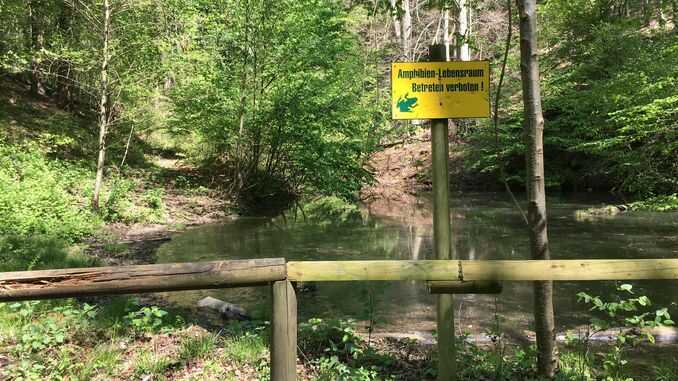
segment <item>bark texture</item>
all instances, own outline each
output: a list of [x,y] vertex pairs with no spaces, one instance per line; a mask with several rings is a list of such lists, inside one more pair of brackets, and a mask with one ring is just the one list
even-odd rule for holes
[[392,14],[393,12],[392,18],[394,30],[394,35],[398,41],[401,37],[401,25],[397,9],[397,1],[395,0],[390,0],[391,10]]
[[266,259],[239,260],[187,263],[124,266],[12,272],[0,273],[0,301],[58,298],[81,296],[122,294],[235,287],[264,284],[285,279],[286,275],[285,259],[280,258]]
[[[541,103],[538,57],[536,0],[517,0],[520,18],[521,77],[522,81],[524,112],[524,130],[527,150],[526,154],[527,174],[526,185],[528,200],[528,217],[531,255],[533,259],[550,260],[550,255],[548,241],[544,171],[543,138],[544,122]],[[550,280],[534,282],[534,312],[538,354],[538,373],[544,377],[553,377],[557,367],[557,349],[555,339],[555,328],[553,304],[553,284]]]
[[32,0],[27,3],[30,22],[30,31],[31,60],[31,81],[30,88],[31,94],[35,96],[40,95],[45,95],[45,90],[40,71],[40,58],[44,45],[44,32],[40,13],[42,5],[40,1]]
[[283,281],[276,281],[272,283],[272,324],[271,347],[270,355],[271,357],[271,381],[296,381],[297,335],[297,302],[294,289],[289,281],[285,280]]
[[458,0],[458,5],[456,17],[456,59],[463,61],[470,61],[470,48],[468,43],[470,31],[470,10],[468,0]]
[[100,88],[101,94],[99,116],[99,142],[97,164],[96,176],[92,199],[92,206],[94,210],[99,210],[99,199],[102,185],[106,151],[106,138],[108,126],[109,110],[110,106],[109,101],[108,67],[110,58],[109,45],[111,34],[111,8],[108,0],[104,0],[103,13],[104,13],[103,28],[103,44],[102,51],[101,80]]
[[411,35],[412,37],[412,22],[410,6],[410,0],[402,0],[402,10],[403,12],[401,24],[402,26],[402,49],[404,57],[408,60],[412,58],[411,47],[412,49]]

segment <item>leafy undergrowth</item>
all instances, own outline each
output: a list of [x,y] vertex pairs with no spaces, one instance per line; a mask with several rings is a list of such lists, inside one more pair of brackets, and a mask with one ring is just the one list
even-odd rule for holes
[[[204,173],[165,156],[177,156],[177,152],[168,152],[167,141],[152,135],[133,139],[128,151],[125,146],[129,129],[125,126],[116,126],[110,133],[104,184],[100,198],[100,209],[96,213],[91,207],[98,144],[96,116],[87,112],[67,112],[59,109],[48,98],[31,98],[24,84],[0,76],[0,158],[0,271],[54,268],[95,265],[95,261],[82,254],[82,248],[70,250],[69,245],[95,240],[104,244],[127,238],[131,226],[138,225],[137,233],[149,225],[163,225],[168,230],[175,230],[187,225],[214,221],[222,217],[228,205],[221,192],[210,185]],[[125,166],[119,164],[126,152]]]
[[[116,297],[99,306],[74,301],[5,303],[0,308],[0,379],[23,380],[269,380],[269,323],[263,322],[229,323],[219,329],[207,329],[185,321],[182,317],[153,306],[140,306],[132,298]],[[299,360],[297,371],[301,380],[335,381],[408,380],[432,380],[436,377],[434,348],[410,340],[378,339],[369,342],[356,332],[353,321],[326,321],[319,318],[299,323]],[[458,355],[460,380],[535,380],[535,346],[522,347],[505,343],[499,337],[493,344],[481,347],[464,340]],[[584,366],[577,352],[566,346],[557,380],[613,380],[629,378],[605,378],[604,363],[596,370],[592,364]],[[671,380],[678,372],[675,364],[656,368],[652,373],[635,379]]]
[[642,210],[663,212],[668,211],[678,211],[678,194],[675,193],[670,195],[652,197],[642,201],[638,201],[630,204],[631,210]]

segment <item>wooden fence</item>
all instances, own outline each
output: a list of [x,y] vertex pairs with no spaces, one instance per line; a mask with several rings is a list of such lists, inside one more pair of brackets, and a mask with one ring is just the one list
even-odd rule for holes
[[272,295],[271,374],[272,381],[290,381],[296,379],[297,313],[296,295],[290,281],[360,281],[415,280],[429,281],[429,290],[433,293],[495,293],[501,291],[500,280],[519,281],[552,280],[556,281],[575,280],[611,280],[678,279],[678,259],[590,260],[507,260],[485,261],[448,260],[397,261],[320,261],[286,262],[284,258],[127,266],[10,272],[0,273],[0,302],[8,301],[102,295],[257,286],[270,286]]

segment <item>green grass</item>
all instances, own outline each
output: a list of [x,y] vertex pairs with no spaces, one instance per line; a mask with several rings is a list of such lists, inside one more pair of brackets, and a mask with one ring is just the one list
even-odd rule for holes
[[224,357],[237,363],[252,363],[266,356],[268,349],[267,344],[261,334],[244,331],[241,335],[228,338],[224,340]]
[[[91,379],[140,379],[148,375],[155,380],[184,378],[195,380],[226,380],[265,379],[269,371],[268,326],[264,323],[226,324],[223,335],[212,333],[189,323],[165,326],[160,330],[138,335],[130,320],[123,318],[131,312],[144,310],[130,299],[121,297],[108,300],[106,308],[89,306],[71,300],[51,302],[32,302],[0,304],[0,354],[10,362],[0,370],[0,379],[22,379],[27,380],[50,379],[86,380]],[[313,319],[300,325],[299,345],[303,350],[300,360],[312,380],[366,381],[400,379],[434,379],[436,366],[435,350],[410,343],[400,343],[393,347],[368,345],[362,337],[354,335],[351,321],[326,321]],[[459,380],[537,380],[535,369],[535,349],[503,342],[499,340],[495,345],[479,346],[467,343],[458,348]],[[576,347],[562,345],[561,350],[561,366],[556,381],[592,381],[600,378],[602,366],[600,355],[584,363]],[[640,380],[675,380],[678,370],[668,355],[665,363],[654,361],[645,368],[627,368],[627,376]],[[598,346],[590,353],[605,353],[608,347]]]
[[89,267],[98,265],[98,260],[84,253],[80,249],[67,247],[63,240],[54,237],[37,235],[32,237],[12,236],[4,236],[0,235],[0,271],[10,271],[31,270],[76,267]]
[[101,375],[110,376],[114,374],[117,368],[122,363],[122,351],[116,348],[113,344],[106,343],[95,346],[83,366],[82,370],[80,372],[80,377],[83,379],[89,379],[96,375]]
[[675,361],[664,361],[656,365],[654,369],[656,374],[656,381],[671,381],[678,380],[678,363]]
[[152,351],[150,352],[143,352],[139,354],[135,360],[134,369],[134,374],[137,379],[141,378],[144,376],[150,376],[154,379],[160,380],[165,379],[164,374],[172,365],[173,361],[168,356]]
[[187,362],[204,358],[210,354],[210,352],[214,350],[219,340],[219,336],[211,334],[200,336],[190,336],[186,337],[180,342],[179,355],[180,360]]

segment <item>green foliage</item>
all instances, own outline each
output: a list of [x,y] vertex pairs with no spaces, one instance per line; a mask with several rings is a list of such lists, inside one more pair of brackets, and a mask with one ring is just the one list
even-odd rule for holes
[[337,356],[332,356],[330,357],[324,357],[319,360],[319,367],[316,379],[318,381],[357,381],[394,380],[390,377],[383,378],[375,367],[371,369],[366,368],[361,366],[356,368],[350,366],[340,361]]
[[135,218],[133,214],[134,204],[131,199],[130,196],[136,185],[132,180],[121,178],[114,178],[108,191],[102,211],[105,220],[110,222],[117,221],[121,221],[134,222]]
[[146,306],[134,311],[130,311],[124,318],[125,323],[137,332],[147,334],[161,331],[162,330],[167,330],[172,328],[171,324],[168,320],[168,312],[156,306]]
[[[189,6],[181,11],[192,15],[191,33],[190,38],[196,42],[177,64],[184,77],[173,90],[172,96],[176,118],[173,126],[177,131],[196,132],[200,142],[194,156],[226,166],[226,171],[235,182],[236,191],[248,195],[270,182],[279,183],[277,192],[339,194],[349,197],[354,195],[368,176],[361,165],[376,141],[373,127],[383,119],[373,100],[377,84],[361,51],[358,36],[348,28],[350,17],[339,2],[282,1],[271,7],[223,0],[206,5]],[[277,191],[268,186],[267,193]]]
[[[597,312],[600,316],[595,316],[590,319],[590,327],[583,336],[568,335],[568,345],[576,348],[579,354],[578,372],[589,374],[595,360],[599,361],[601,366],[597,376],[605,380],[633,380],[627,376],[628,361],[625,356],[628,349],[644,341],[655,343],[654,337],[648,329],[658,327],[675,325],[667,308],[654,309],[650,300],[647,296],[635,296],[632,284],[622,284],[617,287],[617,291],[622,294],[609,301],[597,296],[593,296],[583,292],[577,294],[579,301],[591,306],[591,311]],[[614,330],[615,341],[613,346],[607,351],[602,354],[600,359],[594,359],[590,352],[590,340],[600,332]]]
[[678,364],[674,362],[661,363],[661,364],[655,366],[654,369],[656,376],[656,381],[669,381],[678,379]]
[[[641,311],[652,306],[650,299],[646,296],[630,297],[625,299],[620,297],[614,301],[605,301],[599,297],[581,292],[577,294],[579,301],[592,306],[590,310],[602,312],[608,316],[611,320],[605,320],[594,318],[591,321],[593,327],[598,330],[603,330],[612,327],[623,327],[652,328],[662,326],[668,326],[676,324],[671,319],[667,308],[663,308],[653,311]],[[616,338],[623,344],[630,340],[636,343],[642,336],[651,342],[654,342],[654,338],[648,333],[643,333],[643,336],[633,333],[628,334],[622,333]],[[617,287],[618,291],[633,295],[632,284],[623,284]]]
[[458,363],[464,365],[460,367],[460,379],[467,380],[493,379],[498,380],[529,379],[533,378],[535,373],[536,353],[536,348],[532,347],[520,348],[515,349],[515,353],[511,356],[507,353],[503,351],[492,351],[483,349],[470,342],[462,341],[463,345],[458,353],[459,358]]
[[378,357],[355,332],[355,322],[351,320],[325,320],[317,318],[313,318],[299,324],[299,350],[304,354],[304,358],[317,370],[317,380],[367,381],[378,380],[392,380],[387,369],[390,363],[387,359]]
[[300,338],[299,347],[301,351],[312,356],[325,355],[332,356],[336,356],[343,361],[358,357],[363,353],[362,340],[355,334],[355,322],[351,320],[347,320],[329,321],[317,318],[313,318],[299,324],[299,334]]
[[27,324],[21,326],[19,332],[19,340],[15,347],[16,351],[22,353],[30,353],[61,345],[65,342],[68,336],[72,331],[83,330],[98,313],[93,306],[85,304],[80,308],[70,305],[55,307],[51,310],[51,313],[58,314],[59,318],[49,316],[44,319],[40,320],[39,324],[34,324],[32,319],[36,306],[41,302],[25,302],[23,303],[14,303],[9,305],[10,309],[15,311]]
[[[17,360],[7,367],[4,374],[11,379],[21,379],[34,380],[43,379],[53,371],[65,373],[75,366],[70,360],[71,354],[66,345],[74,341],[80,341],[87,337],[97,315],[97,309],[87,304],[80,305],[70,302],[54,305],[37,301],[31,302],[13,303],[8,305],[0,304],[0,312],[10,325],[4,329],[11,327],[12,336],[8,337],[3,334],[3,345],[11,345],[10,352]],[[41,360],[40,355],[46,353],[58,354]]]
[[146,202],[146,206],[156,211],[162,211],[164,208],[163,195],[165,191],[161,188],[156,188],[147,191],[144,196],[144,201]]
[[632,210],[642,210],[662,212],[667,211],[673,211],[678,210],[678,194],[674,193],[669,195],[652,197],[645,200],[632,203],[629,205]]
[[143,193],[139,191],[138,179],[126,178],[115,175],[109,189],[104,193],[105,202],[100,213],[107,222],[144,223],[160,223],[164,222],[166,217],[165,206],[163,199],[164,190],[161,188],[152,188]]
[[73,240],[92,233],[99,225],[97,218],[83,205],[82,193],[78,193],[78,187],[86,173],[83,169],[65,162],[49,160],[35,144],[17,145],[9,145],[0,140],[0,214],[0,235],[16,235],[23,236],[39,234],[47,234],[67,240]]
[[[541,57],[543,106],[545,121],[544,139],[545,177],[548,187],[559,187],[564,190],[611,189],[643,198],[678,192],[678,165],[675,159],[678,148],[678,99],[675,93],[678,76],[678,52],[673,31],[664,27],[648,28],[646,17],[653,17],[664,4],[658,4],[642,8],[632,2],[578,0],[574,1],[547,1],[540,6],[542,32],[539,37],[546,53]],[[518,106],[506,105],[498,132],[491,128],[481,128],[470,135],[469,164],[475,173],[486,173],[522,184],[524,180],[524,147],[522,141],[522,112]]]
[[88,267],[95,266],[99,263],[95,258],[80,253],[67,250],[65,243],[59,239],[43,236],[24,237],[12,235],[10,236],[0,236],[0,271],[13,271],[47,269],[56,268],[81,267]]

